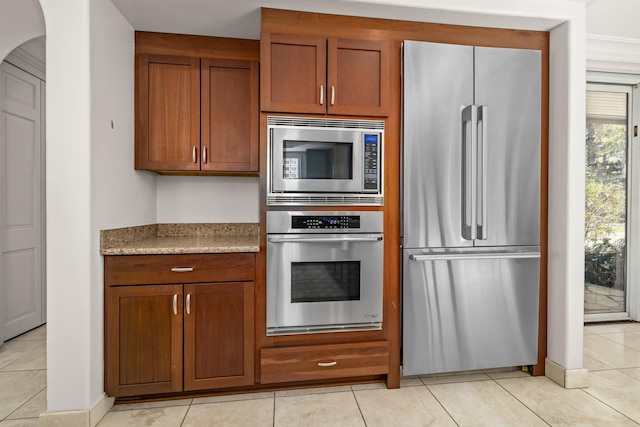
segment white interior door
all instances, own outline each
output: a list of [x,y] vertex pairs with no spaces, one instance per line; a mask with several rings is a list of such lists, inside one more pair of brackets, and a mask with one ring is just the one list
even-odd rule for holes
[[43,291],[42,175],[41,167],[42,153],[42,127],[41,80],[6,62],[1,62],[0,67],[0,277],[0,343],[44,323],[42,303]]

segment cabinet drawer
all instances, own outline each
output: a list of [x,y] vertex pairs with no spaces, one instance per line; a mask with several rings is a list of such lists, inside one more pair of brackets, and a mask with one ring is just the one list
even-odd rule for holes
[[180,283],[248,281],[254,281],[254,254],[244,253],[227,253],[223,254],[196,254],[174,255],[149,255],[105,256],[105,282],[106,286]]
[[384,374],[388,373],[388,343],[384,341],[374,342],[292,347],[268,348],[261,349],[261,384],[337,378]]

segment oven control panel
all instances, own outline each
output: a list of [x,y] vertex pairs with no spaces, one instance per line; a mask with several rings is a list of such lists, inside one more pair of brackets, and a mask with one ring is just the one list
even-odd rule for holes
[[324,215],[308,216],[310,215],[300,216],[295,215],[291,217],[291,229],[360,229],[360,215]]

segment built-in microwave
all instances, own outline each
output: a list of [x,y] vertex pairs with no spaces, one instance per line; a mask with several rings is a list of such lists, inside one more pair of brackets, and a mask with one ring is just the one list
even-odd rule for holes
[[384,121],[289,117],[269,116],[267,120],[268,128],[268,166],[267,205],[383,205],[383,151]]

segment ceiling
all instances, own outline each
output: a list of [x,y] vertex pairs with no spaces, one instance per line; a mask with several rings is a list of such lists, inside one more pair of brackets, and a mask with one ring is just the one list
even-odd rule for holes
[[[260,23],[260,8],[264,7],[324,13],[427,22],[444,23],[538,30],[549,30],[559,24],[558,20],[492,16],[424,8],[425,0],[111,0],[114,4],[131,24],[135,30],[254,39],[259,39]],[[447,4],[444,2],[432,1],[428,4]],[[569,0],[583,3],[591,0]]]

